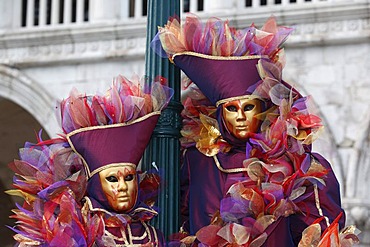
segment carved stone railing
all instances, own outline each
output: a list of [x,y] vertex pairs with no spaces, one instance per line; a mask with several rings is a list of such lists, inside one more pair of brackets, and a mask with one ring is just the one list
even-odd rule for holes
[[[112,9],[116,8],[122,11],[122,6],[114,6],[115,0],[106,0],[113,3],[110,7],[104,7],[99,5],[100,1],[96,0],[90,6],[89,21],[81,23],[70,23],[65,25],[29,27],[19,28],[6,22],[0,24],[0,49],[0,62],[22,66],[30,64],[83,60],[87,58],[93,60],[105,59],[110,57],[135,56],[140,56],[144,58],[145,46],[146,18],[128,18],[124,20],[118,20]],[[231,8],[226,11],[222,11],[221,6],[214,4],[207,7],[207,1],[202,5],[213,11],[198,11],[199,16],[205,19],[210,16],[217,16],[224,19],[229,19],[237,28],[242,28],[254,23],[259,27],[272,13],[277,17],[279,24],[295,25],[295,31],[288,41],[286,46],[304,46],[316,44],[341,44],[350,43],[355,39],[357,43],[368,39],[370,27],[370,23],[368,19],[370,6],[368,0],[346,1],[335,1],[305,2],[300,5],[298,0],[295,4],[291,3],[283,8],[283,3],[279,4],[256,7]],[[9,1],[0,0],[0,7],[13,7],[9,9],[17,9],[19,0]],[[221,1],[225,4],[236,3],[240,4],[240,1]],[[6,14],[0,11],[0,16]],[[97,14],[100,7],[102,12]]]
[[[146,19],[147,13],[146,1],[140,0],[36,0],[20,0],[8,1],[2,0],[2,13],[0,10],[0,15],[7,15],[9,21],[5,24],[0,24],[0,28],[6,27],[14,29],[21,28],[25,29],[34,28],[42,28],[48,26],[72,26],[90,23],[113,21],[132,21]],[[362,1],[326,0],[231,0],[227,1],[221,0],[180,0],[180,13],[192,12],[201,15],[218,12],[228,15],[232,13],[244,12],[248,15],[257,16],[264,12],[290,12],[290,10],[299,11],[303,9],[302,14],[305,15],[310,12],[310,8],[318,11],[326,5],[332,6],[339,6],[344,3],[352,5],[356,5]]]

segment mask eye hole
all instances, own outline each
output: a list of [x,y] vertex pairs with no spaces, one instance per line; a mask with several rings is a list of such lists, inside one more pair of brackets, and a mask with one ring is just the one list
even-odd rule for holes
[[115,176],[109,176],[105,178],[108,182],[113,182],[111,183],[115,182],[118,182],[118,178]]
[[127,181],[132,181],[134,179],[134,175],[132,174],[128,174],[130,175],[125,176],[124,180]]
[[237,107],[233,105],[228,105],[230,106],[226,106],[226,109],[231,112],[237,112]]
[[244,111],[250,111],[254,109],[255,107],[256,106],[252,104],[248,104],[244,107]]

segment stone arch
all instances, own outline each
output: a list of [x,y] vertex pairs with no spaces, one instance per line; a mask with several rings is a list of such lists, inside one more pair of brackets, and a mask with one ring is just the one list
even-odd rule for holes
[[[7,217],[11,215],[11,210],[15,208],[15,202],[19,203],[21,206],[24,202],[20,197],[10,196],[3,192],[10,189],[14,189],[12,183],[14,172],[6,166],[15,159],[19,158],[18,154],[19,148],[23,147],[25,142],[37,142],[36,132],[42,128],[41,126],[34,117],[20,106],[13,102],[4,98],[0,98],[0,134],[1,138],[0,147],[0,192],[1,190],[0,197],[1,204],[0,211],[0,241],[4,247],[9,245],[9,247],[14,245],[14,241],[12,238],[13,232],[5,227],[7,225],[11,226],[15,225],[15,221]],[[46,132],[42,132],[42,138],[45,140],[49,138],[46,134]]]
[[[316,113],[321,119],[324,126],[324,130],[318,140],[315,141],[313,145],[313,151],[319,153],[330,162],[340,186],[340,188],[342,199],[345,194],[346,186],[346,178],[342,159],[336,142],[334,136],[333,132],[324,113],[321,111],[320,107],[313,97],[312,101],[314,105],[314,109],[316,109]],[[298,84],[291,84],[304,96],[311,95],[302,85]]]
[[370,180],[369,181],[370,173],[370,108],[367,111],[366,121],[364,121],[359,129],[362,129],[361,136],[357,139],[353,148],[354,149],[348,164],[347,184],[348,184],[346,193],[347,197],[344,202],[345,210],[350,213],[346,215],[348,224],[354,224],[357,228],[361,230],[360,241],[363,246],[370,246],[370,200],[369,196]]
[[[347,194],[349,198],[353,199],[352,201],[356,206],[360,204],[366,208],[367,213],[363,215],[363,218],[370,216],[370,200],[369,196],[370,180],[369,181],[370,173],[370,109],[368,109],[368,113],[366,119],[360,128],[365,130],[361,132],[361,136],[356,140],[353,153],[349,162],[348,185],[349,183]],[[370,219],[367,226],[370,228]]]
[[370,206],[369,191],[370,183],[369,179],[370,175],[370,113],[370,108],[366,117],[367,121],[364,121],[360,129],[365,130],[361,132],[361,136],[355,141],[353,154],[349,162],[349,166],[348,181],[349,185],[347,193],[349,197],[354,198],[358,198],[367,201]]
[[321,112],[315,101],[316,108],[318,109],[319,115],[325,128],[323,134],[322,132],[324,142],[320,143],[320,137],[316,144],[317,146],[313,150],[319,153],[329,161],[331,165],[337,179],[340,185],[341,196],[343,197],[345,192],[346,184],[346,178],[344,169],[343,165],[343,161],[339,152],[337,144],[335,140],[333,132],[329,125],[326,117],[322,111]]
[[55,100],[50,93],[46,90],[38,83],[34,81],[19,70],[5,65],[0,65],[0,97],[8,99],[18,104],[32,115],[42,126],[49,136],[53,137],[60,132],[54,110]]
[[3,246],[14,246],[14,241],[12,238],[13,232],[6,228],[5,225],[14,226],[14,221],[8,218],[11,213],[11,209],[15,207],[15,202],[22,203],[20,198],[10,196],[4,193],[5,190],[11,189],[12,179],[14,174],[7,166],[7,164],[18,157],[17,153],[19,148],[23,146],[25,141],[35,142],[36,138],[34,132],[44,128],[43,137],[45,139],[49,137],[47,133],[55,134],[54,126],[58,126],[52,105],[54,99],[37,83],[26,77],[21,71],[4,65],[0,65],[0,132],[2,143],[1,142],[0,175],[0,200],[2,203],[0,221],[0,241]]

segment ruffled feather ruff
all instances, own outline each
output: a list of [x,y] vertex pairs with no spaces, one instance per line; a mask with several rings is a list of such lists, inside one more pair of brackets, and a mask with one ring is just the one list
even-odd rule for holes
[[111,88],[102,97],[101,95],[87,96],[80,93],[75,89],[71,91],[69,97],[61,102],[60,107],[60,111],[63,130],[66,134],[77,129],[91,126],[95,126],[129,122],[152,112],[159,111],[166,107],[173,94],[173,90],[163,84],[163,78],[157,78],[158,80],[151,83],[151,87],[146,86],[146,83],[142,83],[138,77],[131,80],[119,75],[115,79]]
[[324,219],[320,218],[314,222],[303,231],[301,240],[299,243],[298,247],[307,247],[311,246],[318,247],[323,247],[330,246],[337,247],[335,246],[349,247],[359,243],[360,242],[357,235],[361,232],[357,228],[352,225],[345,228],[339,231],[339,226],[338,222],[341,216],[340,214],[330,225],[322,234],[321,226],[319,222]]
[[187,87],[186,99],[183,101],[184,109],[181,114],[183,118],[183,126],[181,132],[182,137],[179,139],[183,148],[187,148],[194,145],[204,154],[211,157],[219,152],[225,152],[230,151],[231,145],[224,141],[221,136],[215,114],[217,109],[215,108],[193,83]]
[[285,64],[282,45],[293,30],[292,28],[277,25],[276,20],[273,16],[268,19],[261,29],[256,28],[254,24],[247,28],[238,30],[230,26],[228,21],[223,21],[217,18],[210,18],[204,24],[196,15],[188,14],[184,22],[180,23],[178,19],[174,18],[170,18],[165,26],[159,28],[158,33],[151,43],[151,47],[160,55],[172,59],[173,54],[191,51],[207,55],[220,56],[237,56],[260,55],[267,56],[276,63]]
[[82,215],[80,201],[84,195],[86,187],[86,178],[81,160],[72,150],[66,142],[60,142],[53,144],[45,145],[41,139],[39,144],[33,144],[27,143],[25,147],[19,150],[20,160],[16,160],[9,165],[16,174],[13,181],[14,190],[6,191],[11,195],[20,196],[25,200],[22,206],[17,204],[17,209],[14,209],[11,218],[17,219],[16,226],[12,229],[17,233],[14,237],[18,243],[28,246],[91,246],[96,237],[100,236],[103,231],[99,228],[99,224],[91,224],[98,219],[88,219]]
[[[67,142],[59,141],[50,145],[40,139],[38,144],[27,143],[19,152],[21,160],[16,160],[8,166],[16,173],[12,183],[15,189],[6,191],[9,195],[22,197],[24,201],[23,205],[17,205],[10,217],[16,220],[16,225],[9,228],[15,232],[14,239],[22,246],[93,246],[94,243],[98,243],[102,246],[113,246],[114,241],[105,235],[105,226],[111,224],[113,219],[126,219],[115,221],[124,230],[128,219],[147,221],[157,214],[144,211],[133,212],[129,215],[106,215],[102,213],[91,213],[88,209],[87,204],[83,205],[82,200],[86,190],[87,181],[82,162],[69,146]],[[139,195],[141,201],[154,212],[154,206],[159,192],[161,181],[159,171],[155,170],[140,173]]]

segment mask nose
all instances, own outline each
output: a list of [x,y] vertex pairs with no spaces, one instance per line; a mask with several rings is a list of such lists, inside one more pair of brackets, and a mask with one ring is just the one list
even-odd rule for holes
[[237,111],[237,115],[236,120],[239,121],[246,121],[247,118],[245,112],[243,111],[244,110],[238,107]]
[[120,178],[118,182],[118,185],[117,190],[120,191],[127,191],[128,188],[127,183],[123,178]]

